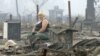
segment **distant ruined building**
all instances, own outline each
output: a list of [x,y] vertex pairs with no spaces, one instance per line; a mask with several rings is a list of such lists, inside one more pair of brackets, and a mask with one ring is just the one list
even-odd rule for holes
[[61,8],[60,10],[58,6],[55,6],[54,9],[50,10],[49,11],[49,22],[50,20],[51,24],[54,24],[58,25],[62,24],[63,14],[63,10]]
[[95,4],[98,5],[96,4],[100,1],[92,0],[87,0],[87,5],[86,12],[85,16],[86,14],[85,19],[82,23],[85,24],[83,25],[92,31],[90,32],[95,31],[99,31],[100,33],[100,21],[97,21],[97,16],[99,15],[96,15],[97,11],[96,13],[97,8],[95,8]]
[[86,19],[84,20],[84,24],[87,26],[92,26],[95,22],[95,18],[96,20],[95,15],[95,11],[94,4],[95,0],[87,0],[87,4],[86,13]]
[[2,22],[8,19],[9,19],[9,14],[7,13],[0,13],[0,22]]

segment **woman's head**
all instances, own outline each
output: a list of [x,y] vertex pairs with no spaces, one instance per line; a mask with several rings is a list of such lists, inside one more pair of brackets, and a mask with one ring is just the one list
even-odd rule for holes
[[45,19],[45,17],[44,13],[39,13],[38,16],[39,20],[41,20]]

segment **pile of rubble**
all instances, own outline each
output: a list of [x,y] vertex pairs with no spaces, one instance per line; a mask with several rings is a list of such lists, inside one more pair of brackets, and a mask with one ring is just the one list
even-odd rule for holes
[[[100,40],[94,39],[87,39],[83,40],[79,42],[69,49],[66,48],[63,44],[55,43],[49,44],[51,43],[45,43],[47,46],[43,48],[43,43],[42,43],[39,45],[38,43],[35,43],[34,42],[35,45],[34,46],[36,45],[37,47],[37,45],[38,44],[38,45],[39,49],[38,47],[35,51],[32,46],[28,45],[24,46],[20,46],[16,48],[15,48],[13,44],[13,46],[9,46],[9,48],[4,48],[0,49],[0,55],[3,55],[1,56],[6,55],[10,55],[15,56],[13,55],[20,56],[95,56],[99,55],[100,47]],[[42,45],[42,49],[41,47]],[[33,47],[35,48],[36,48],[36,47]],[[7,46],[7,43],[6,44]]]
[[[100,49],[100,40],[94,39],[92,39],[88,40],[90,39],[86,39],[84,40],[83,40],[74,45],[72,48],[68,49],[62,47],[59,49],[49,49],[51,48],[47,49],[40,49],[40,50],[39,54],[38,52],[39,56],[96,56],[99,55],[100,51],[99,53]],[[58,44],[58,46],[59,46],[59,45]],[[54,46],[54,48],[55,48],[55,47]],[[40,55],[40,54],[41,54],[42,55]]]

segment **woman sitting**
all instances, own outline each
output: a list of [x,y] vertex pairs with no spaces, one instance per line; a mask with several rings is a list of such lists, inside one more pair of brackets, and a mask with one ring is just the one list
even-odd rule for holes
[[41,39],[42,40],[48,40],[48,33],[49,23],[44,14],[43,13],[39,13],[38,16],[38,21],[35,26],[34,28],[33,26],[32,33],[32,34],[29,38],[32,43],[34,40],[34,42]]

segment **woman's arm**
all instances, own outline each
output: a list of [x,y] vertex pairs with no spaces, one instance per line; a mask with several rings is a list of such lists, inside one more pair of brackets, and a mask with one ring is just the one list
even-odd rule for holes
[[44,32],[46,29],[48,25],[48,21],[47,20],[43,20],[42,23],[42,28],[37,32]]
[[32,32],[35,32],[35,27],[33,25]]
[[33,27],[32,32],[35,32],[34,28]]

